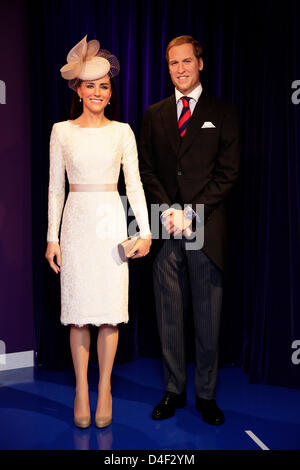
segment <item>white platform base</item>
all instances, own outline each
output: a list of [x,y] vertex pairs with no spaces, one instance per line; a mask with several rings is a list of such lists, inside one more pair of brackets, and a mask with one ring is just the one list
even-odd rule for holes
[[29,367],[33,367],[34,365],[34,352],[33,350],[31,351],[24,351],[15,353],[1,354],[0,355],[0,372],[6,370],[16,369]]

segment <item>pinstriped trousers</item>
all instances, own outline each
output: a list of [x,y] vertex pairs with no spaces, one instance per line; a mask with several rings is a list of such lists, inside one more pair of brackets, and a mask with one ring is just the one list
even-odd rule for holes
[[162,350],[165,385],[165,390],[179,394],[185,391],[186,381],[186,337],[187,309],[190,292],[192,297],[193,315],[195,335],[195,350],[196,358],[195,381],[196,393],[198,397],[208,399],[215,399],[218,363],[218,344],[222,295],[222,275],[218,268],[214,265],[202,250],[185,250],[185,239],[176,239],[172,238],[164,241],[163,245],[157,255],[153,265],[153,274],[156,312]]

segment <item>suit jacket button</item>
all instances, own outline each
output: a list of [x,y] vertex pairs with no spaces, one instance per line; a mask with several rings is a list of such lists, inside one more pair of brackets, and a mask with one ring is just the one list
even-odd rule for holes
[[179,176],[183,175],[183,170],[178,170],[177,173],[178,177]]

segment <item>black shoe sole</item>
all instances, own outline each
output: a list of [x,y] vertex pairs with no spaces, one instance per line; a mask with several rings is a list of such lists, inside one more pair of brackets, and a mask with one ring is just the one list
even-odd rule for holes
[[202,417],[203,421],[207,423],[208,424],[212,425],[217,426],[221,425],[225,423],[225,419],[221,421],[217,422],[212,422],[203,418],[203,415]]
[[186,405],[186,403],[182,404],[181,404],[177,406],[176,405],[176,409],[181,409],[185,407]]
[[186,406],[186,402],[184,402],[176,406],[172,414],[168,414],[167,416],[164,415],[163,417],[157,416],[154,415],[156,414],[152,414],[152,419],[157,420],[161,420],[168,419],[174,416],[176,411],[176,409],[181,409],[185,407]]
[[152,415],[152,419],[155,420],[160,421],[158,420],[163,420],[168,419],[174,416],[175,414],[175,410],[174,413],[170,415],[161,417],[159,416]]
[[213,422],[204,418],[203,415],[203,413],[199,406],[198,408],[196,405],[196,410],[200,413],[203,420],[205,422],[208,424],[217,426],[220,425],[224,424],[225,423],[225,419],[224,417],[218,422]]

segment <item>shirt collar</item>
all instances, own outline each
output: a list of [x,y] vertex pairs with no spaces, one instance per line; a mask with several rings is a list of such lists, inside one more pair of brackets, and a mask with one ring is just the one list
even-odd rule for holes
[[[201,95],[203,89],[201,83],[194,89],[194,90],[187,95],[188,96],[195,100],[197,102]],[[187,96],[183,94],[176,88],[175,87],[175,92],[176,104],[182,98],[180,97]]]

